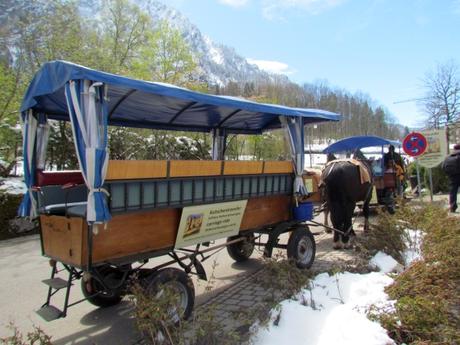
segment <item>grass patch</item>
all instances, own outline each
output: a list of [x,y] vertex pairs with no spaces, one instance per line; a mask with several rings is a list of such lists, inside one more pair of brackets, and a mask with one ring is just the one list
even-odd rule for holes
[[378,214],[374,221],[370,224],[370,231],[363,236],[356,238],[356,249],[360,252],[360,256],[367,262],[373,256],[378,252],[381,251],[391,256],[400,263],[404,262],[403,254],[406,249],[406,242],[408,239],[405,230],[406,226],[400,222],[398,216],[377,210]]
[[270,290],[276,299],[282,299],[289,298],[299,292],[303,287],[307,286],[312,276],[312,271],[308,270],[303,270],[296,267],[295,263],[285,259],[282,255],[265,260],[263,272],[255,278],[256,283],[268,290]]
[[[427,204],[422,206],[411,207],[403,204],[392,220],[382,214],[379,221],[387,222],[391,236],[398,232],[407,228],[421,230],[424,234],[421,251],[423,259],[414,263],[400,275],[396,276],[393,284],[385,289],[390,298],[396,300],[393,310],[373,314],[373,318],[378,320],[388,331],[391,337],[399,344],[460,344],[460,219],[448,215],[446,210],[436,205]],[[391,250],[400,250],[399,244],[391,239]]]
[[13,333],[13,335],[5,338],[0,338],[0,344],[3,345],[52,345],[51,336],[47,335],[43,330],[36,326],[34,326],[33,330],[24,335],[24,334],[20,332],[18,328],[12,323],[10,323],[9,326]]

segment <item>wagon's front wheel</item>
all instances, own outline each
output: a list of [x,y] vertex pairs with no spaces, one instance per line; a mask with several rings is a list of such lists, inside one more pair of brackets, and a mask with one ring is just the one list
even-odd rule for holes
[[[118,304],[122,299],[121,288],[111,289],[105,289],[101,282],[93,276],[89,274],[85,274],[81,281],[81,286],[82,292],[86,299],[92,304],[99,307],[109,307]],[[117,269],[107,265],[97,268],[99,274],[108,286],[120,286],[120,282],[124,274]]]
[[316,245],[312,234],[309,230],[307,226],[301,226],[294,229],[291,234],[287,246],[287,254],[288,258],[293,260],[298,268],[303,269],[310,268],[314,261],[316,249]]
[[242,240],[238,242],[227,245],[227,251],[230,257],[237,262],[242,262],[248,260],[252,254],[254,250],[255,245],[255,241],[254,236],[244,236],[238,235],[237,236],[227,237],[227,242],[233,241],[233,240],[242,238]]
[[193,309],[195,298],[195,292],[193,283],[189,276],[182,270],[175,268],[165,268],[153,274],[151,278],[149,278],[147,286],[147,293],[158,301],[158,305],[166,306],[166,312],[172,323],[177,323],[182,319],[187,319],[191,314]]

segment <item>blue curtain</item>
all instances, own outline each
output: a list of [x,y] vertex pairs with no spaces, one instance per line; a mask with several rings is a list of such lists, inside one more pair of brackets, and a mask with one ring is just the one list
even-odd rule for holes
[[35,185],[36,153],[36,140],[37,126],[38,122],[31,110],[21,113],[23,124],[23,158],[24,178],[24,182],[27,188],[27,191],[24,195],[17,214],[22,217],[29,217],[33,218],[37,216],[35,195],[31,188]]
[[100,82],[94,83],[88,80],[76,80],[67,82],[65,89],[66,96],[77,155],[81,170],[86,184],[88,188],[87,217],[87,221],[91,223],[101,223],[109,221],[111,218],[107,202],[108,193],[103,187],[107,170],[108,158],[107,145],[108,141],[107,134],[107,128],[108,114],[106,100],[106,90],[104,85]]
[[304,122],[303,117],[285,117],[281,116],[280,120],[284,127],[286,132],[287,137],[290,145],[292,159],[294,167],[295,174],[294,189],[293,191],[295,195],[307,195],[308,192],[303,182],[302,175],[304,168],[305,153],[304,152]]

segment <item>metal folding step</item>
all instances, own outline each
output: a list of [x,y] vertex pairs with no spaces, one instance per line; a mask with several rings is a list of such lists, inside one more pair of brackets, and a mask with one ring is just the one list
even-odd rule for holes
[[35,312],[45,320],[49,322],[57,319],[63,317],[63,312],[57,308],[51,305],[45,305],[40,308],[40,309]]
[[43,283],[56,290],[62,289],[67,287],[68,282],[65,280],[61,278],[50,278],[52,279],[48,279],[42,280]]
[[[48,292],[46,301],[40,309],[35,312],[47,321],[52,321],[66,316],[67,308],[84,300],[72,303],[69,303],[70,291],[73,284],[73,280],[80,279],[82,273],[78,271],[74,268],[65,264],[61,263],[64,269],[60,270],[57,269],[57,263],[55,262],[52,266],[51,277],[41,281],[48,286]],[[63,309],[61,310],[52,305],[51,304],[52,297],[60,291],[65,291]],[[68,279],[66,280],[56,276],[58,273],[65,271],[68,275]]]

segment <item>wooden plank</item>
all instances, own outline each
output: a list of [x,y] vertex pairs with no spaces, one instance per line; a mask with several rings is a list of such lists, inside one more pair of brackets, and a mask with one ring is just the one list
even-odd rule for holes
[[167,176],[167,161],[157,160],[110,160],[108,166],[106,181],[107,180],[139,179],[148,178],[161,178]]
[[[174,246],[181,215],[181,209],[170,208],[150,211],[115,215],[104,230],[104,225],[99,225],[99,233],[93,237],[93,263],[103,262],[130,256],[169,248]],[[80,267],[86,266],[87,261],[87,228],[86,221],[81,218],[68,218],[61,216],[50,216],[40,215],[45,255],[65,263]],[[278,195],[253,198],[249,199],[243,218],[240,230],[254,229],[290,219],[291,205],[291,197],[287,195]]]
[[224,175],[235,175],[256,174],[261,174],[263,169],[263,161],[224,161]]
[[277,223],[282,221],[286,221],[290,219],[291,207],[291,196],[287,195],[279,195],[275,196],[270,196],[254,198],[250,198],[247,205],[240,228],[240,231],[259,228],[260,227]]
[[210,176],[221,175],[222,169],[222,161],[210,161],[184,160],[175,160],[170,162],[170,177]]
[[44,250],[45,255],[65,263],[77,266],[81,266],[83,238],[82,233],[83,229],[86,229],[86,222],[81,218],[69,218],[62,216],[55,216],[41,215],[40,220]]
[[263,172],[267,174],[284,173],[293,173],[293,166],[291,161],[265,161],[264,167],[264,171]]
[[108,224],[106,229],[101,225],[98,235],[93,236],[93,262],[97,262],[120,258],[127,256],[166,248],[174,246],[180,219],[181,209],[165,209],[116,215],[112,219]]

